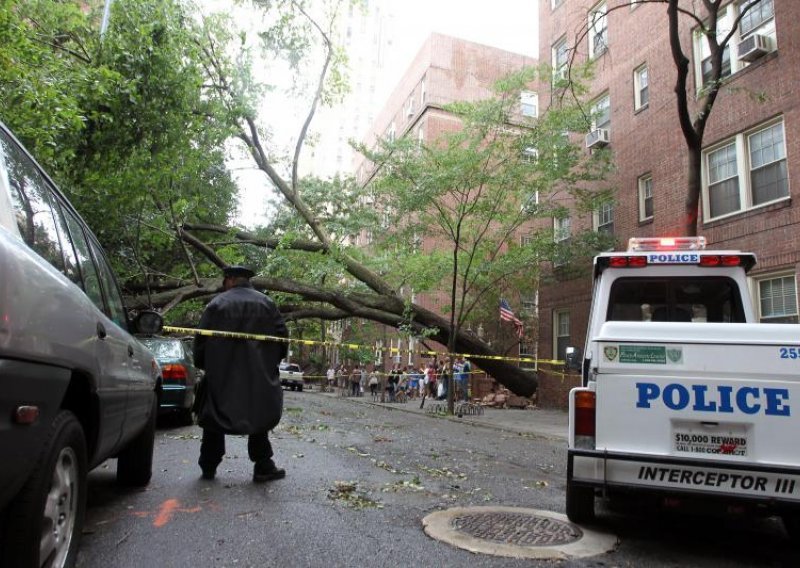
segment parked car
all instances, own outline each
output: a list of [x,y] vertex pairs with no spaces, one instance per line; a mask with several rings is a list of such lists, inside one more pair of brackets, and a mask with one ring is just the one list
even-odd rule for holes
[[159,408],[162,414],[171,413],[177,413],[181,422],[188,425],[193,423],[192,412],[196,385],[202,375],[203,371],[195,366],[193,360],[191,338],[187,339],[167,337],[149,337],[142,340],[145,345],[153,352],[161,368],[161,374],[163,382]]
[[0,455],[4,456],[0,474],[0,565],[10,567],[49,566],[62,567],[74,565],[84,520],[88,471],[111,457],[117,457],[117,480],[125,485],[145,486],[151,478],[160,371],[153,354],[130,333],[136,327],[146,333],[156,333],[162,326],[160,315],[148,311],[130,323],[115,276],[96,238],[60,190],[4,125],[0,123],[0,350]]
[[281,362],[279,365],[279,371],[281,383],[282,386],[287,387],[294,391],[295,390],[302,392],[304,387],[303,372],[299,365],[285,362]]

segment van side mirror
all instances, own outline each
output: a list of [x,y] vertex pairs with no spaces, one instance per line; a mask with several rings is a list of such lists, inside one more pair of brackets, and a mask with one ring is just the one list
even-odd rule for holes
[[159,333],[163,327],[163,318],[159,313],[152,310],[146,310],[138,313],[133,322],[134,332],[144,335],[154,335]]
[[565,352],[565,368],[568,370],[581,370],[581,359],[580,350],[572,346],[567,346]]

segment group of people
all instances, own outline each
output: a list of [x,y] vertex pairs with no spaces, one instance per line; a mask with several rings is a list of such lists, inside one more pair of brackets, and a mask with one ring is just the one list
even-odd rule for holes
[[389,372],[383,372],[375,368],[369,369],[364,365],[356,365],[349,369],[346,365],[329,366],[326,375],[328,389],[332,391],[337,386],[343,394],[351,396],[361,396],[367,391],[376,399],[382,392],[390,403],[398,399],[398,393],[403,393],[402,397],[411,399],[425,396],[444,401],[447,397],[447,378],[452,372],[455,400],[469,401],[469,379],[471,372],[471,363],[460,357],[452,361],[432,362],[418,368],[411,366],[401,367],[395,364]]

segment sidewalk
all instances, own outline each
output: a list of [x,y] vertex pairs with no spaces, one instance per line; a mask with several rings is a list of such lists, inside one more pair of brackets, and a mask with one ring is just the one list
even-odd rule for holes
[[566,411],[543,409],[501,409],[485,407],[482,415],[446,416],[427,412],[432,405],[442,403],[438,401],[426,399],[424,409],[420,409],[420,399],[416,399],[403,403],[387,403],[373,402],[369,394],[359,397],[341,397],[338,393],[322,393],[316,388],[308,392],[316,395],[342,399],[358,404],[366,404],[385,408],[389,410],[405,412],[471,424],[471,425],[549,439],[566,441],[568,436],[568,415]]

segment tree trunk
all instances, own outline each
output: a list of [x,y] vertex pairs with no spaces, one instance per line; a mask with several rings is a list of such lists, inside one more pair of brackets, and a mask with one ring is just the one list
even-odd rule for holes
[[685,236],[697,236],[698,232],[698,227],[699,205],[702,186],[701,166],[702,164],[702,151],[700,147],[688,147],[688,155],[689,159],[687,183],[687,191],[685,205],[685,225],[684,223]]

